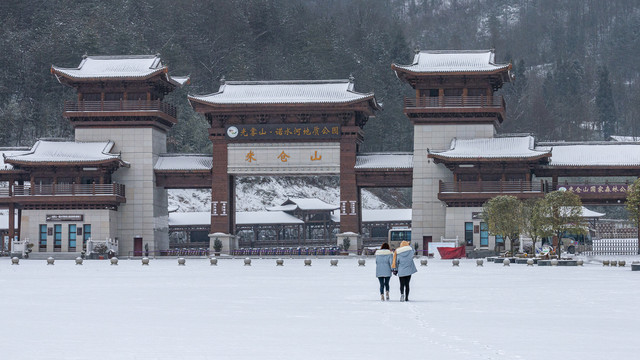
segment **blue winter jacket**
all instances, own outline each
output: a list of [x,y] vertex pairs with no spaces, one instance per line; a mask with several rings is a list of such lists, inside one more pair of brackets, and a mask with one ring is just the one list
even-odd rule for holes
[[411,246],[404,246],[396,249],[396,268],[398,272],[397,276],[402,277],[411,275],[417,272],[417,269],[414,263],[413,259],[414,255],[414,251]]
[[391,266],[393,253],[387,249],[380,249],[375,252],[376,258],[376,277],[391,277]]

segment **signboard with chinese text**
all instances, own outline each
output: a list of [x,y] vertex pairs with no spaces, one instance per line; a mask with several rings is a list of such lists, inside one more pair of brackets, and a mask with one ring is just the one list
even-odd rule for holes
[[240,143],[228,145],[228,174],[235,174],[258,175],[268,174],[340,174],[340,144],[336,142],[322,142],[320,143]]
[[626,194],[628,191],[631,184],[608,184],[592,185],[569,185],[559,186],[558,189],[561,190],[573,192],[577,194],[607,194],[611,193],[615,194],[617,193]]
[[59,214],[55,215],[46,215],[46,221],[79,221],[79,222],[83,221],[83,215],[79,214]]
[[226,138],[232,140],[313,140],[336,139],[340,139],[340,124],[325,124],[269,124],[233,125],[226,127]]

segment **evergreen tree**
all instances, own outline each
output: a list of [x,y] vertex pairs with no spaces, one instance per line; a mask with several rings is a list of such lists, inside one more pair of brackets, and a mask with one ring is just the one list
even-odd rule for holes
[[617,119],[611,85],[609,78],[609,72],[605,65],[598,69],[598,84],[596,96],[596,105],[599,123],[600,123],[604,140],[608,140],[610,136],[615,134],[617,130]]

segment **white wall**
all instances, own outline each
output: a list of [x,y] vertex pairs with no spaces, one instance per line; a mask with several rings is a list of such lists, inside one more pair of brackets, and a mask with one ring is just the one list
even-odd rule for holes
[[77,128],[75,132],[76,141],[101,141],[110,140],[116,142],[112,152],[116,153],[121,152],[123,160],[131,164],[130,168],[121,168],[114,173],[113,181],[125,185],[126,203],[121,205],[118,210],[117,229],[120,255],[125,255],[133,251],[133,238],[140,235],[143,239],[143,244],[148,242],[150,251],[168,248],[168,203],[166,190],[155,187],[155,176],[153,167],[158,158],[159,154],[166,152],[166,132],[153,128]]

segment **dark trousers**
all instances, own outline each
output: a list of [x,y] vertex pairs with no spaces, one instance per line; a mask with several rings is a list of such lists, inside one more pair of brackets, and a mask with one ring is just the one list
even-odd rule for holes
[[409,293],[410,289],[409,282],[410,284],[411,275],[408,276],[400,277],[399,276],[400,284],[400,292],[405,295],[405,300],[409,298]]
[[380,293],[383,294],[385,289],[387,290],[385,291],[389,291],[389,285],[390,277],[378,277],[378,278],[380,285]]

